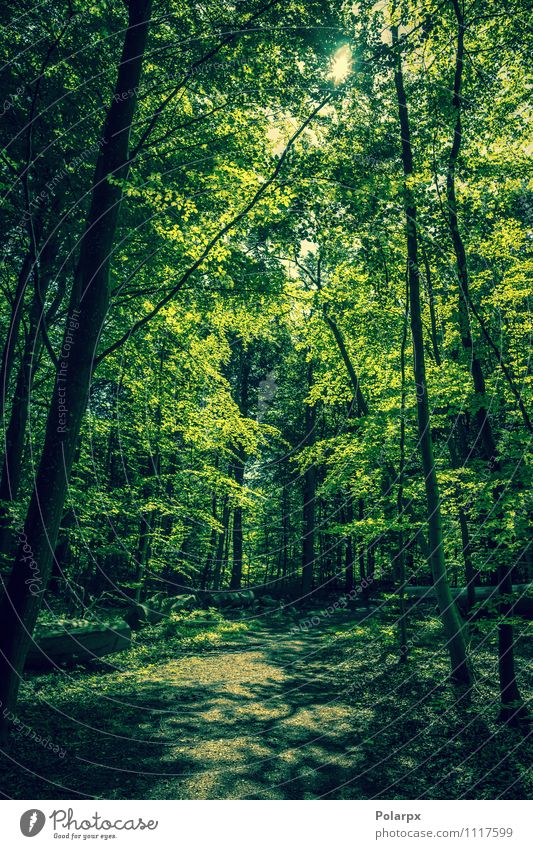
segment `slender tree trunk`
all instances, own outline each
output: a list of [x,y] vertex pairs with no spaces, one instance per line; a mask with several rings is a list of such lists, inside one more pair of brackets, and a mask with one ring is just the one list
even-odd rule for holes
[[343,555],[345,552],[345,541],[343,537],[340,537],[336,543],[336,561],[334,575],[334,579],[333,586],[336,588],[342,575],[343,569]]
[[[365,555],[364,557],[365,550],[363,544],[359,548],[359,554],[358,558],[359,566],[359,576],[361,582],[365,582],[366,578]],[[368,594],[365,588],[364,594],[365,596]]]
[[475,581],[475,573],[472,562],[471,552],[470,537],[467,518],[463,507],[459,507],[458,513],[461,536],[463,559],[465,570],[465,576],[467,591],[467,609],[471,610],[474,606],[476,602]]
[[361,390],[359,379],[352,362],[345,344],[344,337],[336,322],[330,316],[325,307],[322,313],[325,321],[331,330],[348,373],[356,397],[358,416],[367,416],[369,412],[368,406],[365,398]]
[[[155,511],[142,509],[140,513],[139,532],[137,547],[134,557],[135,575],[135,581],[137,585],[135,591],[135,602],[140,603],[143,593],[144,581],[151,555],[151,543],[156,515]],[[154,470],[157,478],[159,470],[159,453],[157,449],[153,468],[149,458],[144,467],[144,480],[141,497],[144,505],[149,499],[152,491],[152,482]]]
[[442,362],[439,347],[439,341],[437,327],[437,320],[431,272],[430,266],[423,240],[421,242],[421,249],[425,271],[425,275],[427,290],[430,315],[431,336],[432,348],[436,365],[440,366]]
[[[489,468],[495,475],[501,471],[496,440],[485,402],[485,381],[482,364],[477,355],[471,331],[469,308],[470,302],[468,265],[466,251],[459,226],[455,182],[456,167],[462,143],[461,95],[464,60],[464,44],[465,24],[459,0],[452,0],[457,23],[457,45],[452,106],[455,113],[454,135],[448,163],[446,190],[449,223],[456,260],[459,289],[459,321],[462,345],[467,355],[474,389],[478,402],[475,414],[475,422]],[[497,570],[499,591],[502,597],[499,606],[500,623],[498,627],[499,647],[499,669],[501,705],[500,718],[508,723],[517,720],[527,713],[517,685],[515,671],[513,626],[509,622],[512,590],[511,565],[501,562]],[[496,509],[502,493],[500,485],[495,483],[493,493]],[[532,427],[520,397],[517,398],[526,426]],[[489,540],[491,548],[496,549],[495,541]]]
[[[458,510],[459,527],[461,535],[462,551],[467,591],[467,610],[472,609],[476,602],[475,593],[475,578],[476,576],[472,561],[471,552],[470,534],[468,525],[468,521],[465,509],[459,505]],[[459,458],[458,453],[451,436],[448,441],[448,447],[450,455],[452,468],[459,469],[461,464]],[[466,441],[466,435],[461,432],[464,428],[464,424],[460,420],[457,424],[460,435],[460,442]],[[461,495],[461,489],[459,485],[457,487],[457,498],[460,499]]]
[[[315,465],[312,461],[308,466],[304,474],[303,487],[303,516],[302,539],[302,593],[304,597],[311,592],[313,585],[313,577],[315,558],[315,520],[316,498],[316,470]],[[305,434],[304,443],[307,447],[313,444],[315,436],[316,408],[311,404],[305,404]],[[307,379],[308,387],[312,387],[313,377],[313,366],[310,360],[307,370]]]
[[[57,245],[55,241],[50,241],[41,253],[39,275],[40,293],[34,292],[29,313],[27,331],[22,355],[18,369],[5,438],[5,447],[0,482],[0,559],[12,554],[12,532],[8,504],[17,498],[23,471],[23,459],[32,383],[43,344],[39,331],[43,316],[43,305],[50,282],[51,265]],[[61,302],[59,297],[55,302],[54,315]],[[54,316],[48,315],[47,321]]]
[[[233,513],[233,560],[230,584],[230,590],[237,590],[241,589],[242,583],[243,561],[243,513],[242,506],[239,504],[235,506]],[[245,467],[243,454],[241,454],[234,464],[234,479],[241,491],[244,484],[244,471]]]
[[449,651],[453,679],[470,686],[472,679],[461,620],[451,595],[444,554],[439,486],[435,467],[425,367],[424,340],[420,294],[420,277],[418,263],[418,245],[415,197],[410,183],[413,173],[413,161],[407,100],[404,86],[400,43],[397,25],[391,28],[395,60],[394,78],[398,102],[404,182],[404,206],[406,221],[410,318],[413,345],[414,375],[417,393],[417,411],[419,440],[425,483],[430,555],[429,559],[434,585]]
[[25,256],[18,276],[6,338],[2,351],[2,356],[0,362],[0,423],[3,423],[9,394],[9,387],[22,316],[24,309],[24,297],[27,285],[32,272],[34,261],[33,253],[29,251]]
[[[243,563],[243,510],[241,505],[237,504],[234,509],[233,516],[233,560],[230,586],[230,590],[239,590],[242,585]],[[238,402],[241,415],[245,417],[248,415],[249,403],[249,387],[251,363],[251,351],[249,347],[245,349],[243,344],[241,340],[234,348],[239,357],[239,385]],[[241,492],[244,485],[244,479],[246,456],[243,446],[239,444],[235,448],[236,457],[233,464],[235,480]]]
[[354,552],[352,536],[349,534],[346,540],[345,563],[345,589],[347,593],[351,592],[354,587]]
[[263,585],[267,584],[270,568],[270,539],[268,531],[267,519],[265,516],[263,527],[264,542],[265,560],[265,569],[263,577]]
[[[200,590],[206,590],[208,585],[214,558],[216,557],[217,537],[218,537],[217,530],[213,528],[210,535],[208,550],[208,554],[201,574],[200,585]],[[213,492],[211,501],[212,505],[212,514],[215,521],[217,520],[217,499],[216,492]]]
[[[287,486],[284,483],[282,490],[281,508],[282,514],[282,555],[280,564],[281,570],[282,581],[285,582],[288,570],[289,556],[289,545],[290,529],[289,525],[290,517],[290,506]],[[276,584],[276,592],[279,594],[280,589],[279,574],[278,575],[278,580]]]
[[[160,399],[155,410],[154,423],[156,427],[155,444],[155,453],[146,459],[144,471],[144,482],[142,488],[142,495],[143,507],[140,518],[139,539],[137,553],[135,559],[137,567],[136,572],[136,586],[135,600],[139,603],[144,592],[145,580],[152,554],[153,547],[154,531],[157,525],[157,510],[145,510],[144,505],[150,498],[153,492],[154,482],[159,480],[161,468],[161,454],[160,449],[162,413]],[[161,385],[166,352],[163,344],[160,349],[157,385],[157,397],[161,399]]]
[[66,577],[66,570],[71,559],[71,530],[75,527],[76,521],[76,512],[72,507],[68,507],[65,512],[62,518],[52,565],[52,572],[50,581],[48,591],[59,597],[65,589],[70,589],[69,583]]
[[[400,451],[397,501],[397,510],[399,521],[402,522],[405,510],[404,497],[405,457],[405,413],[406,391],[405,358],[408,332],[409,310],[409,281],[407,280],[403,331],[400,352],[401,390],[400,429]],[[398,624],[400,647],[400,663],[406,663],[408,659],[407,619],[405,593],[405,585],[406,581],[405,566],[404,533],[400,530],[398,537],[397,570],[399,618]]]
[[374,541],[371,541],[367,548],[367,577],[369,580],[369,582],[374,582],[375,578],[375,548]]
[[[345,567],[345,589],[348,593],[352,591],[354,587],[354,561],[355,557],[354,552],[353,536],[351,531],[349,531],[346,536]],[[346,504],[346,521],[349,526],[352,523],[354,518],[353,501],[350,495],[348,494]]]
[[[467,609],[470,610],[475,605],[475,576],[471,556],[470,537],[467,516],[464,508],[459,507],[458,514],[462,545],[462,552],[465,571],[465,580],[467,588]],[[421,245],[424,264],[430,310],[431,328],[431,334],[434,358],[437,366],[442,365],[442,358],[440,352],[433,292],[430,267],[423,241]],[[448,446],[453,469],[458,469],[461,464],[451,436],[448,441]],[[455,423],[461,444],[467,446],[466,428],[464,422],[459,417]],[[457,497],[460,498],[460,486],[457,486]],[[467,454],[466,449],[463,456]]]
[[228,507],[228,514],[226,528],[224,538],[224,543],[221,567],[220,585],[223,584],[225,577],[226,570],[228,565],[230,548],[232,534],[231,533],[230,516],[231,518],[231,511]]
[[[49,411],[43,448],[20,544],[0,607],[0,701],[7,712],[14,709],[27,650],[50,575],[52,560],[75,451],[86,406],[96,348],[110,302],[109,268],[122,194],[121,188],[107,179],[110,174],[120,178],[126,174],[128,165],[129,133],[134,112],[147,37],[151,10],[150,0],[130,0],[128,7],[128,23],[113,101],[107,114],[95,174],[90,206],[71,297],[57,376]],[[5,736],[6,724],[4,719],[3,732]]]
[[220,588],[222,568],[224,555],[225,543],[228,534],[229,520],[229,511],[228,496],[226,495],[223,500],[221,525],[222,529],[218,534],[217,545],[215,557],[215,562],[213,576],[213,587],[216,591]]
[[136,567],[136,574],[135,579],[136,583],[135,596],[135,602],[140,603],[143,594],[144,581],[150,557],[150,543],[153,527],[154,514],[153,511],[146,512],[142,511],[140,520],[138,544],[134,560]]
[[[363,544],[359,545],[358,554],[359,579],[362,584],[366,583],[367,571],[366,573],[365,554],[365,548]],[[358,498],[358,519],[361,523],[365,515],[365,506],[363,498]],[[368,597],[368,588],[366,585],[363,590],[363,596]]]
[[213,528],[210,537],[208,553],[201,575],[200,582],[200,590],[204,590],[207,588],[211,574],[211,570],[216,543],[216,532]]

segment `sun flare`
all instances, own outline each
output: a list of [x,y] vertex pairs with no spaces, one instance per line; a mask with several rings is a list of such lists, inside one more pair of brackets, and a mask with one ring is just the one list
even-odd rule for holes
[[350,73],[352,65],[352,52],[349,45],[344,45],[336,51],[333,57],[329,75],[335,84],[338,84],[346,80]]

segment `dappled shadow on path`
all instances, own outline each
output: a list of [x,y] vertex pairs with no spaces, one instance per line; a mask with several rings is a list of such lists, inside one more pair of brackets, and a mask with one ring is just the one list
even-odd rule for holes
[[[67,750],[64,759],[27,740],[14,744],[10,754],[21,765],[5,762],[3,792],[16,798],[99,798],[240,799],[393,798],[482,797],[495,791],[485,774],[505,770],[509,799],[527,794],[514,759],[506,759],[483,717],[470,714],[468,705],[459,703],[450,720],[439,720],[440,687],[432,688],[412,670],[392,683],[398,667],[376,665],[370,656],[358,668],[343,669],[342,655],[335,654],[335,640],[330,623],[306,631],[272,625],[253,632],[230,650],[187,656],[151,665],[142,672],[101,673],[101,690],[86,692],[84,699],[68,694],[52,706],[27,707],[27,722]],[[349,633],[355,622],[348,614],[336,619],[339,630]],[[428,736],[427,724],[430,713],[442,727]],[[502,743],[510,751],[508,735]]]

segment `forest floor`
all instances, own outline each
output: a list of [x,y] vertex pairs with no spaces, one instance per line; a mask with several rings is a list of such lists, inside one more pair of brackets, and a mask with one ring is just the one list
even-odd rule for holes
[[[482,623],[472,636],[472,649],[477,675],[471,702],[447,682],[447,660],[438,619],[430,608],[418,609],[410,621],[410,658],[407,664],[398,664],[393,611],[377,610],[271,612],[255,619],[239,621],[197,611],[168,624],[139,631],[133,649],[116,655],[111,663],[102,660],[85,667],[26,677],[21,689],[17,716],[26,726],[13,735],[9,749],[1,755],[0,780],[4,796],[19,799],[97,798],[216,799],[524,798],[532,796],[530,741],[526,728],[510,729],[498,724],[497,663],[494,623]],[[517,652],[523,690],[528,691],[523,675],[529,664],[524,639]]]

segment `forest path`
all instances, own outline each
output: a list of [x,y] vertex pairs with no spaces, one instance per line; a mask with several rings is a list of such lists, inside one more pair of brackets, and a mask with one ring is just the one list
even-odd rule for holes
[[[251,621],[249,630],[226,629],[219,647],[213,642],[186,643],[146,630],[131,650],[84,667],[27,677],[18,705],[25,730],[13,735],[7,756],[0,760],[0,786],[10,798],[27,799],[158,799],[463,798],[530,798],[531,745],[522,729],[508,729],[497,723],[498,692],[493,673],[497,659],[495,640],[487,646],[483,635],[476,653],[479,687],[472,707],[448,682],[449,659],[442,639],[440,622],[429,609],[411,613],[412,658],[409,664],[398,664],[394,620],[381,610],[351,610],[330,615],[322,610],[266,614]],[[524,640],[518,647],[524,690],[532,656]]]
[[[218,649],[188,650],[177,656],[165,649],[165,656],[156,656],[164,642],[135,646],[129,658],[117,653],[115,661],[104,659],[87,668],[31,677],[19,704],[27,727],[63,750],[59,756],[46,744],[37,754],[30,735],[17,735],[0,771],[0,785],[4,779],[13,798],[310,799],[333,793],[348,780],[350,790],[367,797],[375,792],[360,743],[373,734],[373,711],[356,703],[351,688],[352,678],[336,650],[337,640],[355,628],[367,628],[369,608],[334,611],[266,612],[251,619],[249,630],[224,635],[224,644]],[[350,782],[361,770],[363,779]],[[360,681],[369,676],[361,667]]]
[[222,652],[188,656],[161,665],[151,671],[149,684],[138,694],[148,715],[141,727],[150,739],[153,753],[143,758],[144,778],[153,771],[153,783],[149,792],[152,798],[193,798],[243,799],[313,798],[332,791],[357,773],[358,763],[355,708],[335,680],[335,669],[328,669],[327,657],[333,637],[328,631],[349,629],[368,613],[320,617],[318,624],[287,632],[287,627],[264,626],[241,639],[233,648]]

